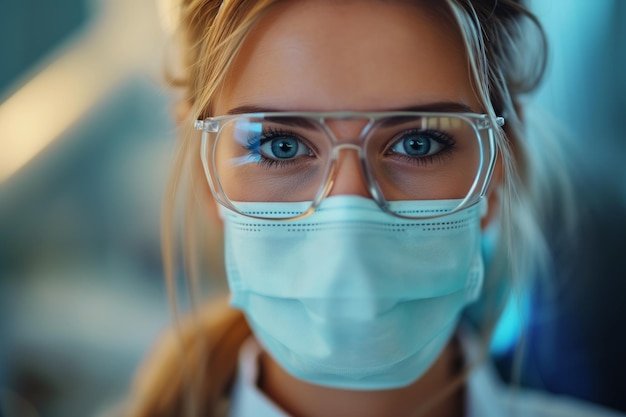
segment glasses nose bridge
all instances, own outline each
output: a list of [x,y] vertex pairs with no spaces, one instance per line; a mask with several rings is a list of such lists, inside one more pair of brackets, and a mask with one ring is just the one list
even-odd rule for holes
[[[332,155],[332,160],[338,161],[341,151],[349,151],[351,150],[356,152],[359,160],[362,160],[364,156],[364,152],[362,144],[356,141],[337,143],[333,146]],[[361,139],[356,139],[359,141]]]
[[329,170],[324,190],[322,191],[324,198],[330,195],[359,195],[366,198],[372,198],[376,199],[376,194],[372,189],[371,179],[365,161],[364,148],[358,143],[341,143],[334,145],[329,163]]
[[355,117],[349,114],[349,117],[323,121],[326,129],[333,142],[331,151],[328,177],[324,193],[325,196],[336,194],[354,194],[366,197],[374,197],[371,190],[370,177],[366,163],[364,140],[372,128],[374,121],[371,117]]
[[350,116],[328,119],[323,119],[323,123],[328,134],[331,138],[333,143],[331,157],[336,163],[342,150],[351,150],[356,151],[359,159],[363,161],[364,155],[363,141],[371,129],[374,121],[371,117],[356,117],[350,114]]
[[333,117],[324,117],[320,120],[328,134],[337,142],[341,142],[358,143],[366,134],[370,129],[374,121],[372,117],[368,115],[364,115],[349,113],[345,114],[340,114]]

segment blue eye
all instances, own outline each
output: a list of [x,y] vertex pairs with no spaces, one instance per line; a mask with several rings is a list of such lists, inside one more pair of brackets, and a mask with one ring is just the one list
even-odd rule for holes
[[267,157],[279,159],[288,159],[303,155],[309,155],[309,149],[294,137],[285,136],[264,141],[259,148],[260,152]]
[[432,135],[424,133],[410,133],[404,135],[401,139],[394,143],[390,148],[392,152],[402,154],[409,156],[420,157],[429,156],[437,153],[443,149],[445,145],[432,137]]
[[392,155],[396,155],[402,157],[411,162],[422,163],[428,163],[432,162],[434,157],[439,157],[449,151],[454,147],[455,141],[448,133],[434,130],[429,130],[415,129],[401,132],[393,137],[392,143],[387,152]]
[[277,130],[269,130],[258,136],[255,136],[249,139],[246,148],[255,159],[254,160],[262,165],[271,166],[278,163],[282,164],[300,161],[299,157],[314,156],[314,153],[309,146],[305,145],[304,141],[294,134]]

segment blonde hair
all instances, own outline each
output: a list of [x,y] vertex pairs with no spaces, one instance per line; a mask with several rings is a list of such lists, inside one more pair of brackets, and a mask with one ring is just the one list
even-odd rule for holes
[[[236,56],[251,29],[278,0],[180,0],[179,40],[181,73],[169,80],[182,90],[185,119],[180,143],[166,197],[163,219],[163,248],[165,272],[177,325],[163,340],[139,372],[131,400],[124,415],[135,417],[216,416],[224,412],[235,371],[239,347],[250,331],[241,314],[229,308],[224,300],[207,307],[195,299],[202,287],[199,270],[215,279],[224,279],[221,230],[214,227],[217,217],[199,162],[198,140],[191,128],[194,119],[211,115],[214,102]],[[542,238],[537,225],[530,182],[523,127],[518,111],[520,96],[535,89],[542,78],[547,56],[545,36],[537,19],[516,0],[448,0],[424,2],[437,8],[456,23],[465,45],[471,74],[477,96],[490,116],[505,115],[507,122],[505,131],[497,131],[497,143],[503,163],[503,181],[499,191],[502,249],[487,275],[484,299],[489,308],[485,309],[482,326],[487,340],[502,307],[501,290],[504,276],[526,276],[525,266],[534,264],[542,253]],[[178,318],[176,274],[176,207],[182,205],[184,267],[191,300],[197,311],[184,319]],[[513,251],[512,236],[517,244]]]

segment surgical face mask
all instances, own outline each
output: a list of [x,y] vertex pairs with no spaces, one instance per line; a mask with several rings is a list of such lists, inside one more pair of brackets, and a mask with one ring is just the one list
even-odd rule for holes
[[[480,249],[480,218],[485,208],[485,201],[453,214],[431,220],[408,220],[394,217],[382,211],[373,200],[355,196],[334,196],[326,199],[314,213],[298,221],[258,220],[246,217],[222,207],[221,212],[225,228],[226,266],[233,305],[244,312],[256,337],[271,356],[287,371],[297,378],[323,386],[362,390],[388,389],[405,386],[419,378],[435,361],[451,337],[463,307],[478,297],[483,279],[483,267]],[[458,201],[405,201],[392,203],[394,211],[423,210],[436,214],[458,206]],[[266,216],[296,210],[299,203],[246,203],[239,205],[246,213]]]

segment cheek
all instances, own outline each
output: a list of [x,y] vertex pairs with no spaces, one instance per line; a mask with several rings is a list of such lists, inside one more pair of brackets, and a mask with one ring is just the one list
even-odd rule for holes
[[219,204],[213,197],[210,191],[205,188],[204,192],[206,196],[203,200],[201,206],[204,210],[204,214],[211,230],[221,230],[223,227],[223,222],[219,214],[219,210],[218,208]]
[[200,169],[199,175],[195,176],[194,183],[193,185],[195,197],[198,201],[198,206],[201,212],[199,213],[208,224],[211,231],[217,230],[221,230],[223,226],[222,220],[219,214],[219,204],[214,198],[202,169]]
[[191,177],[191,192],[188,198],[196,201],[189,201],[187,205],[194,204],[199,211],[198,215],[205,221],[206,221],[211,229],[217,228],[222,229],[222,221],[219,215],[218,204],[214,198],[209,185],[200,156],[200,146],[201,142],[200,137],[192,138],[193,144],[189,150],[190,154],[187,159],[191,165],[189,173]]
[[481,227],[483,230],[496,218],[500,208],[499,190],[502,184],[504,177],[501,156],[498,155],[491,182],[487,191],[488,205],[488,210],[486,215],[481,220]]

